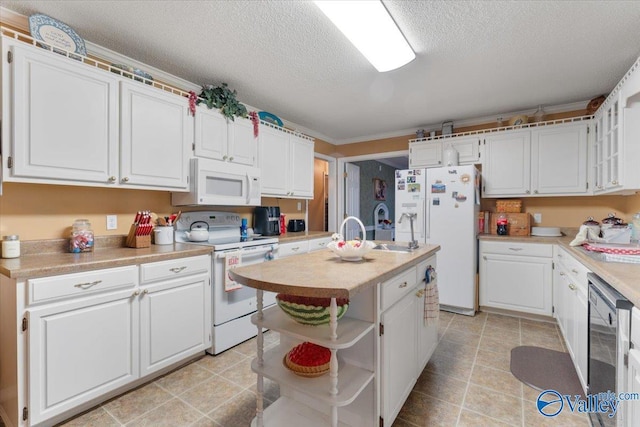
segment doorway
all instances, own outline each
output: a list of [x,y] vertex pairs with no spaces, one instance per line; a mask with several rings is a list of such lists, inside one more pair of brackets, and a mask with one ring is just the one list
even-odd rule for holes
[[336,198],[337,189],[336,180],[336,173],[337,167],[335,158],[316,153],[314,160],[314,199],[308,201],[307,210],[307,229],[311,231],[335,231],[337,221]]

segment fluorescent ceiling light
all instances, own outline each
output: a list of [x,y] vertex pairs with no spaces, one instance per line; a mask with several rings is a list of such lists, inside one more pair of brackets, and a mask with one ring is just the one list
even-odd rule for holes
[[389,71],[400,67],[415,59],[415,54],[389,14],[381,1],[337,1],[314,1],[322,11],[369,61],[379,72]]

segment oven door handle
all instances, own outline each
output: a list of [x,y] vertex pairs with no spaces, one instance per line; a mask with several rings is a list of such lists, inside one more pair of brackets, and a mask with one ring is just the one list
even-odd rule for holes
[[[252,256],[264,255],[272,251],[276,251],[278,247],[274,246],[270,246],[262,249],[255,250],[249,249],[242,249],[242,256]],[[215,254],[215,259],[222,259],[226,257],[227,252],[236,252],[234,251],[227,251],[225,252],[220,252]]]

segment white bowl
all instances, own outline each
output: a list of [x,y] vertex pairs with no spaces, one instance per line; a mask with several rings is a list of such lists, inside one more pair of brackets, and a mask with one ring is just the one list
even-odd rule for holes
[[562,234],[560,230],[560,227],[532,227],[531,231],[531,235],[533,236],[552,237],[558,237],[562,236]]

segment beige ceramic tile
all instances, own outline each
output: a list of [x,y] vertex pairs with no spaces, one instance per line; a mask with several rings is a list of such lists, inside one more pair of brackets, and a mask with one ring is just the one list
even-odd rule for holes
[[235,351],[243,354],[246,356],[254,357],[257,351],[257,346],[256,339],[252,338],[232,348]]
[[418,391],[425,394],[440,400],[459,405],[462,403],[463,398],[467,385],[467,381],[463,381],[447,375],[440,375],[426,370],[423,371],[414,387],[414,391]]
[[481,334],[484,327],[486,320],[486,316],[478,316],[470,317],[459,315],[454,317],[449,326],[450,328],[458,330],[467,331],[465,332],[470,333]]
[[195,363],[211,372],[218,373],[235,365],[250,357],[238,352],[234,349],[230,349],[215,356],[207,355]]
[[104,408],[121,423],[126,423],[172,399],[174,397],[165,390],[161,388],[154,383],[151,383],[120,396],[104,404]]
[[520,398],[522,397],[522,383],[509,372],[507,372],[475,364],[470,381],[474,384],[502,393],[511,395]]
[[484,350],[495,352],[502,354],[510,354],[511,349],[520,346],[519,340],[502,339],[498,339],[483,335],[480,342],[479,349]]
[[463,407],[470,410],[512,425],[522,425],[522,400],[516,397],[498,392],[472,384],[471,383],[466,394]]
[[455,427],[489,427],[487,426],[496,427],[508,426],[516,424],[509,424],[501,421],[476,412],[471,411],[467,409],[462,409],[458,422]]
[[483,349],[479,349],[475,361],[476,365],[479,365],[501,370],[503,371],[510,372],[510,351],[500,353]]
[[516,343],[520,343],[521,335],[520,330],[517,328],[507,329],[499,327],[489,326],[485,326],[482,336],[485,337],[503,341],[507,341]]
[[210,371],[202,367],[196,363],[192,363],[155,381],[156,384],[165,389],[172,394],[177,395],[197,385],[202,382],[211,378],[214,374]]
[[572,413],[565,405],[560,413],[554,417],[545,417],[538,412],[535,402],[524,401],[524,426],[531,427],[542,427],[546,426],[553,427],[559,426],[568,427],[589,427],[590,423],[586,414]]
[[535,389],[529,385],[523,384],[523,399],[526,401],[535,402],[542,391]]
[[139,427],[143,426],[156,427],[188,426],[203,416],[177,397],[168,402],[146,413],[127,424],[127,427]]
[[558,324],[554,321],[540,321],[528,319],[520,318],[520,325],[522,330],[529,329],[538,329],[542,328],[547,329],[556,329]]
[[[280,391],[279,384],[276,382],[263,377],[263,398],[272,402],[276,401],[280,396]],[[253,393],[257,394],[257,381],[249,388]]]
[[535,346],[549,349],[559,351],[564,351],[563,345],[559,337],[547,336],[527,336],[522,338],[522,345]]
[[480,334],[468,333],[468,332],[455,329],[449,327],[443,336],[443,340],[464,344],[470,346],[477,347],[480,341]]
[[511,329],[519,327],[520,323],[519,318],[515,317],[498,314],[494,314],[490,313],[487,317],[485,327]]
[[417,425],[404,420],[398,417],[397,417],[393,424],[392,423],[392,427],[420,427],[420,425]]
[[216,422],[205,416],[201,417],[203,418],[198,419],[195,423],[191,424],[191,426],[189,427],[225,427],[223,426],[222,426]]
[[[118,426],[122,425],[118,422],[101,407],[91,410],[59,425],[66,427],[107,427]],[[0,427],[4,427],[5,426],[0,418]]]
[[199,386],[188,390],[179,396],[183,400],[193,407],[206,414],[231,399],[236,395],[242,392],[243,388],[221,377],[216,375],[209,380],[204,382]]
[[222,426],[249,426],[256,413],[256,399],[253,393],[246,390],[235,396],[229,401],[208,413],[208,417],[212,419]]
[[439,426],[446,427],[455,425],[461,407],[426,395],[414,390],[410,394],[397,417],[406,424],[394,422],[394,426],[398,425],[433,426]]
[[257,378],[256,373],[252,371],[251,366],[251,359],[246,359],[240,363],[219,373],[219,375],[228,380],[244,388],[246,388],[256,384]]
[[447,354],[451,357],[454,355],[457,358],[473,361],[475,357],[477,350],[478,345],[470,345],[465,343],[459,342],[448,341],[443,339],[438,344],[434,352],[441,352]]
[[471,375],[473,367],[473,361],[470,359],[461,359],[456,357],[452,357],[451,354],[445,354],[436,350],[430,359],[425,369],[431,372],[438,374],[448,375],[461,380],[468,381]]

